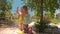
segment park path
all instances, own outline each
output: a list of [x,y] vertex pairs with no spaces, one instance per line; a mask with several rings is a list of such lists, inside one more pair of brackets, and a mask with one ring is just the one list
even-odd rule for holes
[[[4,27],[1,28],[0,26],[0,34],[16,34],[16,30],[19,28],[13,27],[8,27],[2,28]],[[60,23],[59,23],[55,25],[59,28],[58,29],[54,29],[54,34],[60,34]],[[48,33],[50,30],[46,30]],[[53,31],[51,31],[51,32],[52,32]],[[39,32],[39,34],[40,34],[40,33]],[[45,33],[44,32],[44,34],[45,34]],[[46,34],[47,34],[47,33],[46,32]]]
[[0,34],[16,34],[16,29],[18,28],[0,28]]

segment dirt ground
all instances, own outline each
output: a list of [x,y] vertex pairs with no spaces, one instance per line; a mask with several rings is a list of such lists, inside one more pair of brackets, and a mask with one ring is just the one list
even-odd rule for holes
[[[16,34],[16,31],[18,29],[17,27],[9,27],[8,26],[6,27],[4,26],[4,27],[0,27],[0,34]],[[44,33],[44,34],[48,34],[49,33],[49,34],[52,34],[53,33],[53,34],[60,34],[60,28],[56,29],[55,28],[51,31],[47,29],[47,30],[45,30],[46,33]],[[57,25],[60,27],[60,24]],[[43,34],[42,32],[41,34]],[[40,33],[39,34],[40,34]]]
[[16,29],[18,28],[0,28],[0,34],[16,34]]

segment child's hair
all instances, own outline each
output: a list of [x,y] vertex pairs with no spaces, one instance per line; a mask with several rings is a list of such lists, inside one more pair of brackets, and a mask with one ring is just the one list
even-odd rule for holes
[[28,10],[27,5],[26,7],[25,4],[22,8],[26,10],[27,12]]

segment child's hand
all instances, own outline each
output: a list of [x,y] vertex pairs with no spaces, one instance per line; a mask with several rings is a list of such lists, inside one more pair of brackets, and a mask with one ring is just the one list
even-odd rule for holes
[[18,7],[17,8],[18,10]]
[[16,9],[16,12],[18,12],[18,6]]
[[18,11],[18,6],[16,9],[16,13],[19,15],[20,15]]

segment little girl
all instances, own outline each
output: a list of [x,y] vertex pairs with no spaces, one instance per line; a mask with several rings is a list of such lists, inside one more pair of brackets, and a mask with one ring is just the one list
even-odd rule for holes
[[20,12],[18,12],[18,8],[17,6],[16,13],[18,14],[18,18],[19,28],[21,30],[23,30],[23,18],[22,11]]
[[16,12],[18,15],[19,19],[18,20],[19,24],[19,28],[21,31],[24,30],[24,24],[29,24],[31,21],[30,15],[29,15],[27,6],[24,6],[22,7],[20,12],[18,12],[18,8],[17,6]]

